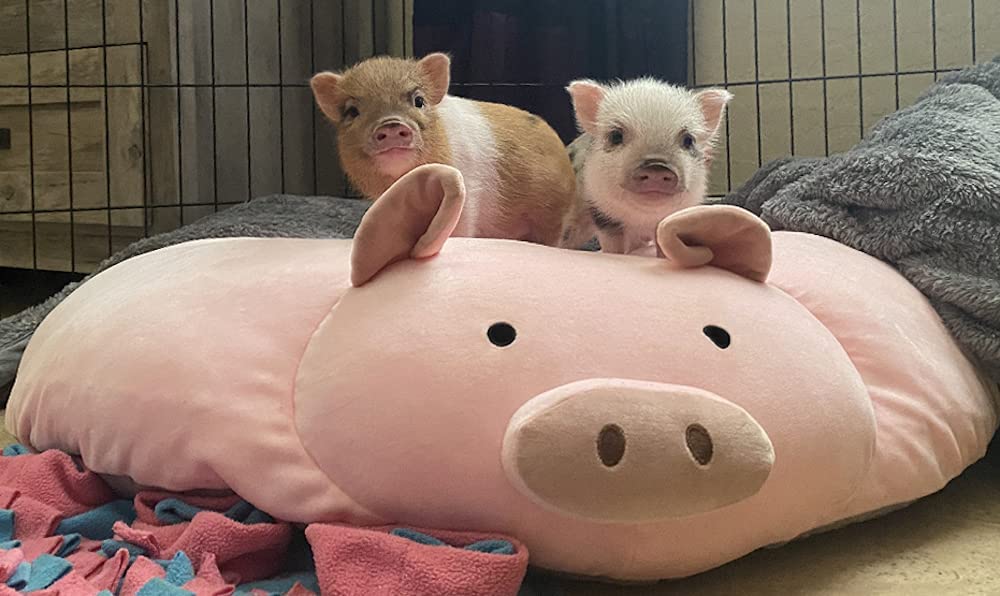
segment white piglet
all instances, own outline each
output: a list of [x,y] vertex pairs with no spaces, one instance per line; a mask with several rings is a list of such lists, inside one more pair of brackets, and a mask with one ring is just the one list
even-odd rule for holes
[[713,148],[722,118],[732,95],[724,89],[690,90],[650,78],[605,85],[588,80],[574,81],[568,87],[582,134],[568,147],[577,177],[578,209],[577,236],[596,233],[603,251],[611,253],[631,253],[653,247],[657,223],[674,211],[704,202]]

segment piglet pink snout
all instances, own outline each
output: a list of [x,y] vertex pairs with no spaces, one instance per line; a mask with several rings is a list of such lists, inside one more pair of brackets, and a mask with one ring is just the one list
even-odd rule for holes
[[666,164],[658,161],[649,161],[643,163],[632,172],[625,184],[627,190],[637,193],[651,193],[671,195],[677,193],[679,189],[679,179],[674,170]]
[[766,432],[745,409],[712,393],[692,387],[617,379],[591,379],[558,387],[529,400],[511,418],[503,441],[503,466],[510,482],[539,504],[566,514],[602,522],[640,522],[662,520],[711,511],[756,495],[768,477],[774,461],[774,449]]
[[413,130],[407,125],[397,121],[392,121],[379,126],[374,132],[372,136],[372,144],[376,153],[391,149],[402,148],[411,148],[413,145]]

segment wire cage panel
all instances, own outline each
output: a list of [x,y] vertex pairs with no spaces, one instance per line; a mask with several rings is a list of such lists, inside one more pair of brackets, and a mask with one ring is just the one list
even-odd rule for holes
[[[510,0],[480,0],[466,31],[431,10],[436,3],[410,0],[0,0],[0,267],[87,273],[108,255],[138,238],[172,229],[249,198],[274,193],[353,196],[338,163],[332,130],[315,107],[307,81],[315,71],[341,68],[373,54],[411,55],[415,45],[423,50],[443,39],[481,39],[476,27],[495,35],[497,26],[532,32],[531,45],[554,53],[558,41],[573,41],[566,54],[532,64],[543,75],[491,81],[488,72],[509,72],[516,45],[507,38],[506,52],[477,51],[457,60],[455,93],[529,104],[544,111],[565,137],[573,134],[570,102],[559,81],[578,76],[614,77],[636,46],[663,41],[642,32],[655,30],[666,5],[626,0],[587,1],[594,14],[604,15],[597,25],[579,14],[528,23],[509,14],[531,11]],[[909,104],[939,75],[1000,54],[1000,0],[692,0],[689,9],[689,51],[682,61],[688,63],[688,83],[697,88],[723,85],[736,95],[721,131],[710,191],[716,197],[743,183],[763,162],[786,155],[819,156],[849,149],[884,115]],[[532,8],[544,17],[550,1]],[[579,71],[559,73],[566,63]],[[603,39],[604,51],[591,47]]]
[[142,237],[172,229],[230,205],[270,193],[352,195],[338,164],[332,131],[315,108],[307,81],[318,70],[337,69],[374,54],[407,55],[412,44],[412,0],[0,0],[0,127],[5,141],[0,149],[0,267],[87,273],[113,252]]
[[884,116],[910,104],[941,75],[989,59],[1000,52],[1000,0],[695,0],[692,4],[692,87],[725,86],[735,97],[721,132],[718,155],[711,176],[710,195],[720,196],[742,184],[763,162],[786,155],[822,156],[850,149]]

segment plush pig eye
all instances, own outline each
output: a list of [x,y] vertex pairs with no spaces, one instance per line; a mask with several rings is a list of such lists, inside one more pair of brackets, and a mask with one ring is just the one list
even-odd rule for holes
[[703,328],[703,332],[715,345],[721,349],[725,349],[729,347],[731,343],[731,335],[724,329],[714,325],[709,325]]
[[513,326],[505,322],[498,322],[491,325],[487,332],[488,338],[492,344],[498,347],[506,347],[510,345],[515,341],[517,333]]
[[608,134],[607,138],[608,142],[611,146],[616,146],[621,145],[624,141],[624,132],[620,129],[616,128],[611,130]]
[[413,105],[419,109],[425,107],[425,98],[418,94],[413,95]]
[[694,137],[690,133],[686,133],[682,136],[681,143],[684,149],[690,149],[694,147],[695,141]]
[[345,119],[350,119],[357,118],[360,114],[358,108],[354,106],[349,106],[344,110],[343,114]]

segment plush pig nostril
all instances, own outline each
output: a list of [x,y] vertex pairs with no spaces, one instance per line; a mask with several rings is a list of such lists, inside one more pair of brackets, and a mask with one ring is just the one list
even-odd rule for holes
[[704,466],[710,463],[713,456],[714,448],[712,440],[707,430],[702,426],[698,424],[691,424],[686,430],[686,444],[691,455],[699,465]]
[[615,466],[620,462],[624,455],[626,446],[626,439],[625,434],[622,428],[615,424],[607,424],[602,428],[597,437],[597,452],[601,461],[605,466],[610,468]]

